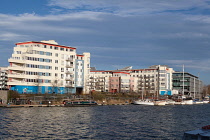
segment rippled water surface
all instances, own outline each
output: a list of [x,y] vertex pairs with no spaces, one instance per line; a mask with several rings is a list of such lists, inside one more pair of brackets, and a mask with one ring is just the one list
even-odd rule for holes
[[108,106],[82,107],[42,107],[20,108],[0,108],[0,139],[7,139],[11,140],[16,139],[68,139],[82,140],[84,139],[103,140],[119,140],[117,139],[148,140],[154,139],[161,140],[163,139],[168,140],[181,139],[185,131],[197,129],[205,125],[210,125],[210,104],[205,104],[203,105],[193,105],[159,106],[144,106],[138,105]]

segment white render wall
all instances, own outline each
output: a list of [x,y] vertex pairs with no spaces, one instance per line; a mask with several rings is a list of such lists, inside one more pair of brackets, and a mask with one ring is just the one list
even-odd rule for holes
[[[33,44],[27,45],[30,47],[19,47],[22,45],[16,45],[18,46],[14,47],[14,53],[12,54],[12,58],[9,59],[9,62],[13,62],[12,66],[8,68],[11,70],[14,68],[11,67],[15,66],[17,66],[22,69],[22,73],[24,73],[26,71],[32,71],[41,72],[46,71],[52,74],[50,75],[52,76],[41,76],[37,77],[37,75],[27,75],[27,78],[30,79],[38,79],[36,78],[43,79],[47,79],[52,81],[55,80],[59,80],[59,83],[63,85],[60,86],[65,86],[65,84],[64,80],[65,76],[61,78],[61,74],[65,75],[66,67],[67,63],[66,58],[67,58],[71,55],[75,56],[76,55],[75,48],[72,52],[68,51],[63,51],[52,49],[50,49],[50,45],[47,45],[47,48],[44,48],[44,45],[37,44],[36,43],[31,43]],[[53,67],[50,69],[44,69],[30,68],[26,67],[26,64],[43,65],[47,65]],[[50,63],[43,62],[37,61],[26,60],[26,57],[30,57],[47,59],[51,59],[52,62]],[[33,54],[33,51],[42,51],[52,53],[52,55],[50,56],[37,54]],[[51,83],[43,83],[40,85],[45,86],[51,86]],[[26,82],[25,82],[21,84],[26,84],[32,86],[34,85],[34,83]],[[14,85],[18,85],[20,83],[13,83]],[[67,69],[69,70],[74,68],[74,64],[73,67]],[[22,53],[21,54],[17,54],[18,51]],[[14,60],[18,63],[13,63],[15,62],[12,60]],[[61,67],[64,70],[62,71],[61,72]],[[16,80],[18,81],[22,81],[23,79],[21,80]],[[38,47],[37,45],[38,45],[40,46]],[[52,46],[53,48],[55,47],[53,46]],[[17,59],[19,58],[20,60]]]
[[[13,86],[11,85],[35,86],[39,83],[39,86],[44,86],[48,87],[52,86],[63,87],[69,86],[67,87],[75,88],[76,82],[77,81],[78,85],[84,88],[84,75],[85,77],[89,70],[86,65],[84,68],[84,64],[80,64],[79,70],[75,69],[76,61],[77,59],[82,60],[80,63],[90,63],[86,57],[90,60],[90,53],[84,53],[85,56],[76,54],[76,48],[60,45],[52,39],[48,41],[34,42],[35,41],[27,42],[17,43],[14,49],[12,56],[8,61],[10,62],[10,66],[8,67],[9,71],[9,76],[8,74],[9,80],[8,85]],[[26,79],[43,79],[42,83],[32,82]],[[80,72],[76,74],[79,75],[78,79],[75,79],[75,75],[76,71]],[[42,75],[36,74],[38,73],[42,73]],[[84,58],[87,60],[83,60]]]

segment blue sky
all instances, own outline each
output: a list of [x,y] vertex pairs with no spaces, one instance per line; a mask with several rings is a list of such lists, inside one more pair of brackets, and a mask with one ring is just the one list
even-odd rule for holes
[[0,66],[8,66],[8,59],[11,55],[16,42],[50,40],[55,40],[61,45],[76,47],[78,53],[87,52],[91,52],[91,65],[99,69],[109,70],[110,69],[119,69],[128,66],[133,66],[133,68],[146,68],[152,65],[167,65],[177,71],[182,71],[182,65],[186,65],[184,70],[195,75],[200,75],[200,79],[206,84],[210,84],[210,0],[184,0],[180,1],[174,0],[92,0],[0,0]]

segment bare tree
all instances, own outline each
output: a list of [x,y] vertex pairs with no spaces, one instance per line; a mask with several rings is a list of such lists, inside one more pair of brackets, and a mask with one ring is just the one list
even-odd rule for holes
[[52,80],[51,84],[52,86],[52,93],[60,93],[61,89],[60,88],[61,84],[56,76],[56,79]]
[[202,96],[204,97],[210,95],[210,85],[205,85],[204,87],[203,85],[203,90],[202,91],[203,95]]
[[40,80],[40,75],[41,74],[37,73],[35,81],[35,83],[34,83],[37,88],[37,93],[41,93],[41,86],[40,86],[43,81],[42,80],[41,78]]

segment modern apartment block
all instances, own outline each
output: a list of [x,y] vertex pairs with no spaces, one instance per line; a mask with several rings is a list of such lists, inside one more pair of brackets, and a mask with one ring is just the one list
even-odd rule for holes
[[0,90],[8,90],[7,82],[8,80],[8,73],[7,75],[8,72],[7,67],[0,67]]
[[8,68],[9,72],[8,77],[8,85],[11,90],[15,90],[19,93],[57,93],[61,94],[68,93],[77,93],[79,94],[84,93],[89,93],[88,88],[87,90],[84,82],[88,77],[90,69],[90,53],[76,54],[76,48],[62,45],[58,45],[58,43],[53,40],[48,41],[39,41],[41,42],[32,41],[16,43],[12,57],[8,59],[10,65]]
[[188,95],[195,98],[199,98],[198,97],[202,91],[202,87],[203,85],[201,80],[198,79],[200,78],[196,76],[186,72],[182,73],[184,72],[174,72],[173,75],[173,89],[176,90],[181,94]]
[[103,71],[95,70],[91,70],[90,74],[91,76],[89,81],[90,85],[90,91],[92,90],[110,92],[121,92],[125,93],[130,92],[148,94],[159,95],[159,94],[163,95],[168,94],[166,95],[171,95],[172,87],[172,77],[173,69],[168,67],[169,66],[161,65],[155,65],[145,69],[132,69],[131,67],[127,67],[123,69],[117,70]]

